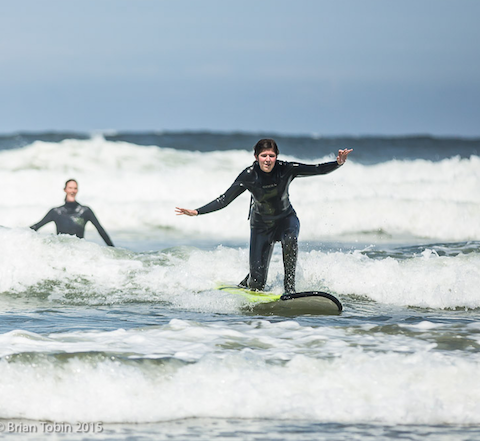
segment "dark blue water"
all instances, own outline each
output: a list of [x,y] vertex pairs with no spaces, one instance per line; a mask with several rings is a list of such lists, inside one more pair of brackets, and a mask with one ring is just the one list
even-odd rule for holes
[[[110,141],[121,141],[144,146],[149,145],[204,152],[222,150],[252,150],[256,142],[262,138],[271,138],[275,139],[282,154],[293,155],[302,159],[314,159],[341,148],[351,148],[355,150],[354,161],[368,165],[396,159],[421,159],[436,161],[455,156],[468,158],[472,155],[480,155],[480,138],[452,138],[421,135],[390,137],[367,136],[357,137],[350,136],[324,137],[312,135],[290,136],[273,133],[227,133],[205,132],[120,132],[118,133],[104,133],[103,137]],[[36,141],[51,142],[56,143],[66,139],[89,139],[92,135],[87,133],[67,132],[20,133],[0,135],[0,150],[20,148]]]

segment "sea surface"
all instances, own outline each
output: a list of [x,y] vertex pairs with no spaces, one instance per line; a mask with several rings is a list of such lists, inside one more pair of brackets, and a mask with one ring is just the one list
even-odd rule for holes
[[[480,139],[409,137],[359,137],[283,136],[276,134],[217,133],[65,133],[25,133],[0,135],[0,438],[47,440],[289,440],[476,440],[480,434]],[[354,148],[345,166],[328,175],[294,179],[289,194],[301,221],[297,290],[324,290],[338,297],[345,307],[341,315],[261,315],[243,299],[215,289],[219,283],[237,283],[248,273],[249,195],[243,194],[223,211],[193,218],[174,215],[175,206],[196,208],[218,197],[253,160],[252,147],[260,137],[275,137],[283,159],[312,163],[333,161],[339,148]],[[35,232],[28,227],[41,219],[51,207],[63,205],[65,180],[74,178],[79,182],[78,202],[91,207],[117,247],[106,247],[91,223],[87,227],[85,240],[56,234],[52,223]],[[282,293],[283,275],[280,246],[275,248],[267,284],[270,291]]]

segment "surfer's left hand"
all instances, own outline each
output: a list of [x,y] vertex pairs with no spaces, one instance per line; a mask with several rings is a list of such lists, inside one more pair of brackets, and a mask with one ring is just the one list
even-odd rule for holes
[[343,149],[345,150],[340,150],[338,151],[337,162],[339,165],[343,165],[347,159],[348,155],[354,150],[352,149]]

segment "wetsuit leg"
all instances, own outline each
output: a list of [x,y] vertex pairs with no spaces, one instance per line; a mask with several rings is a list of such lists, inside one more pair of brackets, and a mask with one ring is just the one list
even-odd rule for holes
[[284,272],[284,288],[286,293],[295,293],[295,282],[296,268],[298,253],[298,238],[300,226],[299,220],[295,213],[294,213],[284,219],[283,219],[278,231],[279,235],[279,239],[282,245]]
[[295,292],[295,280],[296,266],[298,254],[298,239],[300,224],[295,212],[281,220],[281,222],[272,228],[251,228],[250,255],[250,273],[240,282],[239,286],[246,287],[257,290],[263,290],[266,284],[269,266],[274,247],[275,241],[280,241],[282,246],[284,269],[284,286],[285,292],[290,293]]
[[269,266],[275,242],[274,237],[275,233],[275,229],[251,228],[250,253],[250,272],[246,279],[243,280],[240,285],[247,286],[252,289],[257,290],[263,290],[266,284]]

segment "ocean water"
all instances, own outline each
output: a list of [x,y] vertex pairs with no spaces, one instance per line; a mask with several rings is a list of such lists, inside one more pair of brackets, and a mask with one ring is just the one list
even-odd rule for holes
[[[220,212],[194,218],[174,215],[174,206],[196,208],[220,195],[253,159],[251,148],[263,134],[161,133],[88,135],[55,133],[0,135],[0,424],[0,438],[129,440],[355,440],[388,439],[471,440],[480,438],[480,140],[421,137],[385,138],[354,138],[288,137],[276,135],[283,159],[313,163],[334,160],[337,148],[355,148],[345,166],[329,175],[295,179],[289,194],[301,221],[297,290],[328,290],[342,301],[344,309],[340,316],[298,315],[261,315],[240,298],[215,290],[217,283],[237,283],[248,273],[249,197],[246,193]],[[52,207],[63,204],[63,183],[72,177],[79,181],[78,202],[91,207],[117,247],[106,247],[92,225],[87,226],[85,240],[56,234],[52,224],[35,232],[29,229]],[[268,277],[268,289],[280,293],[284,282],[280,246],[276,247]]]

